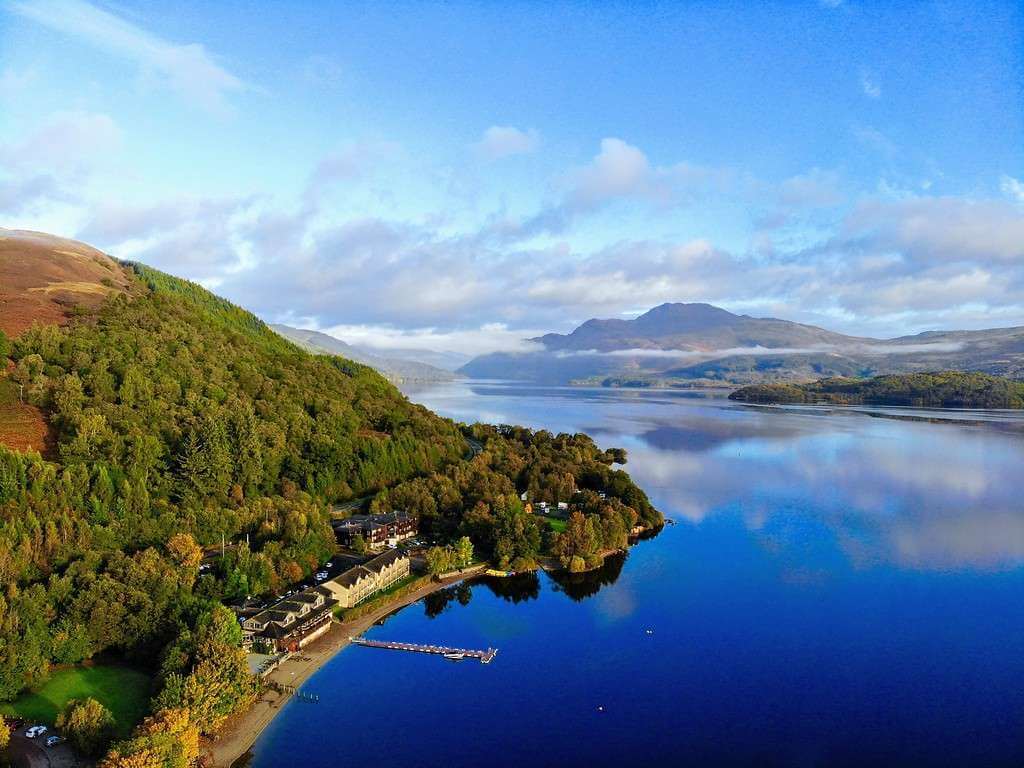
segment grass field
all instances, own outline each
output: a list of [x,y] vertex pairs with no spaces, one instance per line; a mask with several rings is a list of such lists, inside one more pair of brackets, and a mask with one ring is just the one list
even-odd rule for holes
[[552,530],[556,533],[561,533],[565,531],[568,522],[564,518],[549,517],[545,517],[545,519]]
[[14,702],[0,704],[0,713],[20,716],[29,721],[52,724],[68,700],[92,697],[108,708],[115,717],[119,737],[125,737],[147,712],[150,695],[151,678],[145,673],[128,667],[113,665],[97,665],[88,667],[77,667],[58,670],[51,677],[38,691],[24,694]]

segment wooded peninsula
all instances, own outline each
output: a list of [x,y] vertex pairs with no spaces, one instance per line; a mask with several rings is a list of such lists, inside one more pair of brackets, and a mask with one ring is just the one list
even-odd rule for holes
[[986,374],[954,371],[885,375],[867,379],[841,378],[828,378],[805,384],[761,384],[744,387],[730,394],[730,399],[743,402],[767,404],[809,404],[820,403],[846,405],[864,404],[941,408],[1024,409],[1024,382]]

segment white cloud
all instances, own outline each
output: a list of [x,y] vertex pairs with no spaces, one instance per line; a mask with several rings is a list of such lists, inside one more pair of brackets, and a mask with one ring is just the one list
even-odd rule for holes
[[860,72],[860,86],[864,95],[872,99],[879,99],[882,94],[881,88],[874,76],[868,69],[864,68]]
[[92,215],[76,236],[120,258],[138,260],[155,267],[202,283],[208,287],[220,287],[228,276],[243,266],[247,256],[240,230],[243,226],[252,198],[205,198],[184,197],[150,204],[104,203],[95,207]]
[[73,196],[59,181],[49,174],[38,174],[4,179],[0,177],[0,214],[7,216],[22,216],[33,213],[52,203],[72,200]]
[[475,355],[496,351],[513,352],[523,352],[536,351],[539,346],[526,340],[528,336],[541,334],[538,330],[511,329],[504,323],[488,323],[476,328],[445,330],[433,327],[403,329],[388,325],[338,325],[325,329],[326,333],[351,344],[369,347],[385,352],[389,350],[415,350],[453,352]]
[[952,197],[917,197],[893,201],[871,200],[861,203],[844,222],[841,236],[853,245],[859,242],[877,247],[881,243],[903,255],[904,259],[926,264],[976,260],[988,264],[998,261],[1017,262],[1024,260],[1024,212],[1009,203],[999,200],[970,200]]
[[201,44],[178,44],[167,41],[83,0],[17,0],[9,6],[15,12],[52,29],[91,44],[100,49],[133,62],[143,76],[153,77],[187,101],[215,113],[226,112],[228,94],[244,90],[248,87],[241,79],[218,64]]
[[1000,182],[1000,189],[1004,194],[1020,204],[1024,204],[1024,182],[1021,181],[1008,175],[1002,175]]
[[85,190],[97,166],[102,165],[121,144],[121,132],[116,123],[106,114],[83,112],[60,112],[51,116],[22,138],[11,143],[0,145],[0,213],[18,217],[17,226],[45,226],[47,222],[64,223],[84,201]]
[[[591,317],[607,317],[669,301],[702,301],[844,330],[887,336],[933,328],[1011,325],[1024,323],[1024,209],[1008,200],[918,196],[862,198],[851,210],[841,209],[843,180],[835,172],[814,168],[776,183],[754,182],[726,170],[687,165],[656,165],[639,149],[620,139],[605,139],[593,160],[565,175],[565,193],[544,214],[569,220],[617,200],[639,201],[658,206],[728,188],[761,209],[808,210],[818,217],[814,232],[795,243],[783,234],[768,249],[724,249],[709,238],[628,240],[582,249],[569,238],[527,247],[519,239],[501,237],[492,218],[475,228],[455,226],[449,218],[409,219],[344,215],[320,191],[339,182],[338,199],[351,183],[364,183],[386,152],[366,143],[346,146],[311,170],[306,198],[290,208],[271,198],[176,198],[147,205],[97,204],[78,233],[100,247],[218,287],[221,293],[270,319],[307,318],[320,327],[337,328],[345,340],[385,346],[475,350],[513,349],[537,330],[566,330]],[[28,186],[40,194],[57,193],[43,178]],[[17,190],[0,197],[17,200]]]
[[122,137],[121,130],[114,120],[106,114],[80,111],[56,112],[22,140],[6,147],[0,147],[0,159],[7,169],[24,169],[28,171],[37,171],[42,168],[65,173],[95,164],[120,146]]
[[540,135],[532,129],[525,131],[512,126],[492,126],[485,130],[481,139],[472,146],[478,156],[489,162],[509,156],[533,153],[540,145]]
[[778,185],[778,199],[781,205],[792,207],[827,207],[837,205],[843,201],[839,175],[835,172],[814,168],[807,172],[787,178]]
[[651,193],[654,188],[655,179],[646,156],[641,150],[618,138],[606,138],[601,141],[600,151],[591,162],[574,173],[574,188],[571,194],[572,201],[581,207],[587,208],[610,199]]
[[328,154],[321,159],[308,178],[304,195],[306,206],[316,206],[325,192],[334,185],[343,182],[352,182],[363,178],[371,172],[381,163],[397,155],[401,148],[396,142],[376,141],[356,141]]

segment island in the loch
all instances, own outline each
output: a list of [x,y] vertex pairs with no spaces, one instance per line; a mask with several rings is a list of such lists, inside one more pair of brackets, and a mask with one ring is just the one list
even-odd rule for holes
[[0,231],[0,712],[0,744],[22,761],[39,749],[32,726],[57,727],[68,743],[53,743],[55,760],[99,759],[101,768],[192,765],[206,755],[207,764],[226,765],[248,748],[296,686],[369,624],[401,606],[486,569],[506,573],[544,567],[579,572],[599,567],[607,553],[625,548],[631,535],[659,526],[663,518],[623,470],[624,451],[600,449],[587,435],[557,435],[518,427],[457,424],[411,402],[373,369],[340,357],[310,354],[277,334],[252,314],[188,282],[137,264],[123,263],[80,243],[37,233]]
[[828,378],[803,384],[789,383],[759,384],[743,387],[730,394],[730,400],[762,404],[801,404],[876,405],[942,408],[1017,409],[1024,408],[1024,382],[987,374],[955,371],[885,375],[867,379],[845,378]]

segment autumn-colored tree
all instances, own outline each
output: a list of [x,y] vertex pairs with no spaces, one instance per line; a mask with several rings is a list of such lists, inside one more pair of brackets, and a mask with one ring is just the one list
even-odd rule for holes
[[115,744],[100,763],[98,768],[192,768],[199,756],[199,733],[189,711],[181,708],[161,709],[138,725],[131,739]]
[[167,547],[168,552],[175,562],[179,564],[184,571],[194,573],[202,562],[203,554],[202,550],[190,533],[179,533],[172,536],[168,542]]
[[241,635],[239,626],[230,610],[218,605],[198,619],[195,631],[181,636],[179,642],[166,651],[162,671],[164,686],[154,703],[159,709],[182,709],[188,711],[203,733],[213,733],[226,717],[251,705],[256,696],[257,688],[254,678],[249,674],[245,653],[239,646]]

